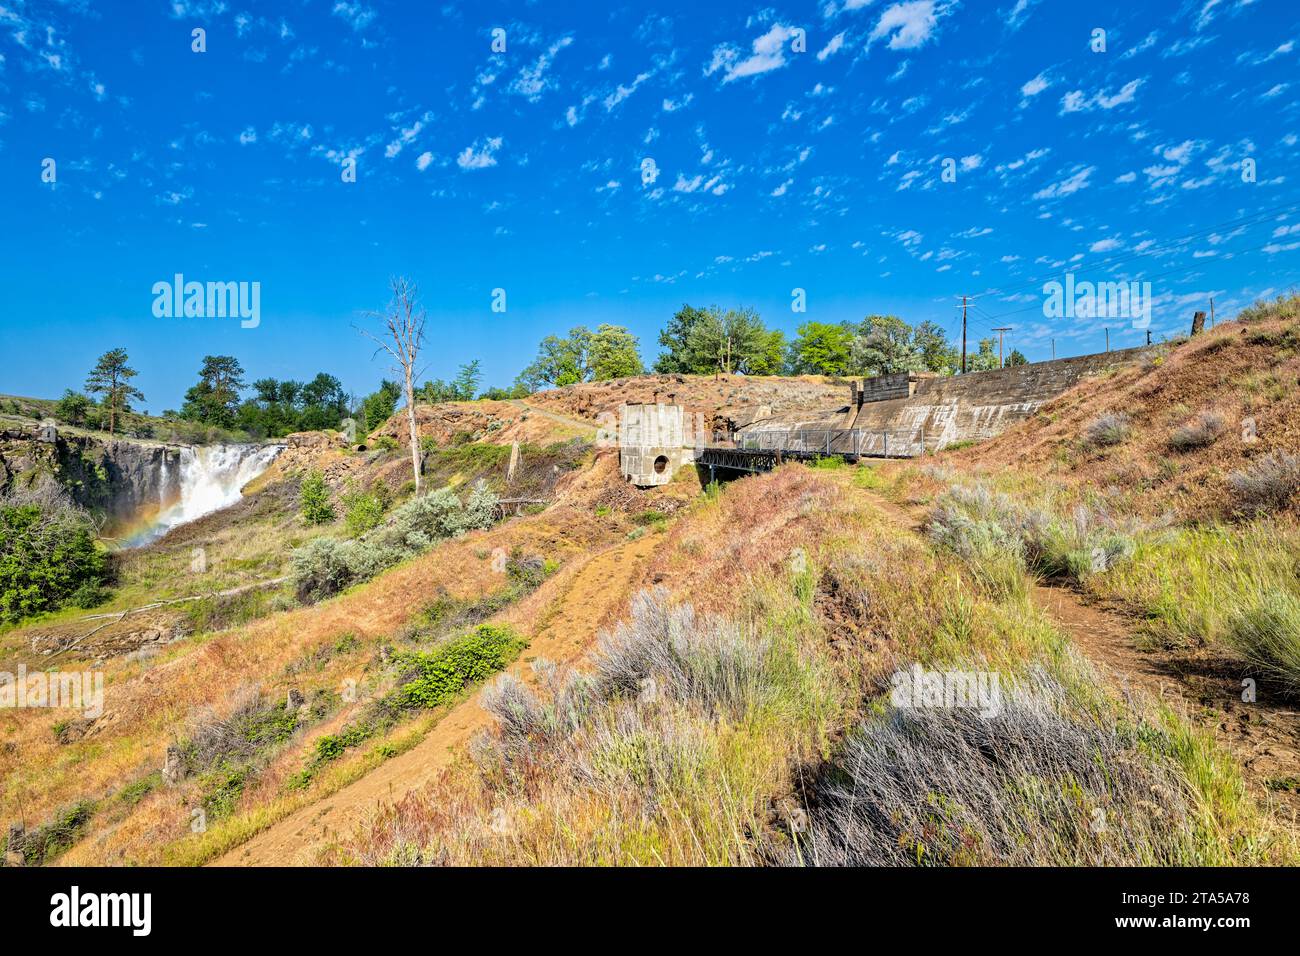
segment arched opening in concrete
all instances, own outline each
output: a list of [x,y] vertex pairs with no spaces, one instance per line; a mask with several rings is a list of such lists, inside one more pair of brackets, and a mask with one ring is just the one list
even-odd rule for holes
[[655,458],[653,465],[654,471],[658,474],[664,473],[669,464],[668,456],[660,455]]

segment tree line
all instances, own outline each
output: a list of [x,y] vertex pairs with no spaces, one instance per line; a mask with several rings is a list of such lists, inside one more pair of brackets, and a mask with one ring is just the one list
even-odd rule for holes
[[[907,371],[925,371],[947,375],[960,371],[960,351],[939,325],[927,321],[914,326],[894,315],[870,315],[859,322],[829,323],[810,321],[799,326],[794,339],[788,342],[782,330],[768,328],[754,309],[701,308],[684,303],[657,336],[662,350],[652,369],[659,373],[704,374],[868,376]],[[539,344],[537,356],[516,380],[515,391],[525,395],[540,389],[644,374],[637,338],[622,326],[601,325],[594,331],[578,325],[566,337],[548,336]],[[1001,363],[995,339],[981,339],[967,358],[967,371],[996,369]],[[1005,364],[1027,364],[1025,357],[1013,349]]]
[[[338,428],[349,418],[363,435],[389,420],[401,404],[521,398],[541,389],[646,374],[638,338],[623,326],[600,324],[594,330],[579,324],[563,336],[547,335],[539,344],[536,356],[519,374],[510,388],[483,388],[480,360],[465,362],[451,380],[434,379],[415,384],[416,364],[423,341],[423,314],[413,284],[399,279],[392,308],[378,315],[390,331],[385,339],[361,330],[397,360],[394,370],[404,381],[382,379],[377,390],[357,400],[334,375],[322,371],[309,381],[258,378],[248,385],[242,365],[233,355],[205,355],[195,384],[186,391],[181,409],[164,411],[162,418],[245,433],[254,438],[277,438],[294,432]],[[914,326],[895,315],[870,315],[857,322],[804,322],[788,342],[782,329],[768,328],[754,309],[682,305],[658,334],[659,354],[651,369],[657,373],[702,374],[869,376],[916,370],[949,375],[960,370],[960,352],[937,323],[925,321]],[[88,374],[83,392],[68,389],[54,410],[59,420],[117,432],[146,398],[131,382],[137,375],[124,348],[105,352]],[[995,339],[985,338],[967,356],[967,371],[985,371],[1003,364]],[[1005,358],[1008,365],[1026,364],[1026,358],[1015,349]],[[405,344],[391,340],[409,322]]]

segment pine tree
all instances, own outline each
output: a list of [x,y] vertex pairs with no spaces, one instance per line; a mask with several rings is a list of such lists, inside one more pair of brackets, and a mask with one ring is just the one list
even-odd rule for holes
[[114,434],[118,416],[131,411],[130,400],[145,401],[144,394],[128,383],[139,373],[127,365],[128,355],[124,349],[118,348],[104,353],[88,376],[85,387],[88,393],[104,395],[101,404],[108,410],[110,434]]

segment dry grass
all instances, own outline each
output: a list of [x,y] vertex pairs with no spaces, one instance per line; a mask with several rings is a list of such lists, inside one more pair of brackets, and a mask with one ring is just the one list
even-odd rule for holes
[[[1089,379],[1044,406],[1035,416],[981,445],[940,456],[962,468],[1015,469],[1050,477],[1062,486],[1120,489],[1126,511],[1154,516],[1169,512],[1192,519],[1231,516],[1238,502],[1227,475],[1274,451],[1300,455],[1300,391],[1294,386],[1300,375],[1300,296],[1291,296],[1246,309],[1238,321],[1228,322],[1184,343],[1169,347],[1148,363],[1123,369],[1110,376]],[[1084,440],[1090,422],[1120,414],[1129,418],[1130,432],[1121,452]],[[1208,406],[1225,423],[1214,441],[1204,419],[1193,425],[1192,444],[1171,455],[1171,436],[1187,426],[1189,417]],[[1251,418],[1259,441],[1242,440]]]
[[[1039,611],[1017,598],[991,598],[963,583],[956,559],[933,554],[852,492],[849,475],[790,468],[729,487],[720,499],[704,503],[669,533],[689,557],[663,558],[652,574],[681,598],[643,597],[630,620],[607,634],[589,665],[578,672],[538,661],[545,689],[539,694],[506,679],[483,698],[498,724],[474,749],[474,759],[449,770],[437,782],[379,810],[367,824],[322,854],[322,862],[377,864],[755,865],[790,858],[816,796],[803,788],[829,767],[846,735],[897,660],[916,659],[932,664],[975,658],[1011,677],[1039,661],[1073,716],[1056,730],[1063,747],[1054,752],[1022,723],[1009,753],[1054,786],[1033,808],[1039,826],[1023,849],[1023,862],[1168,859],[1243,862],[1255,858],[1254,835],[1263,831],[1230,771],[1215,760],[1211,742],[1186,735],[1144,752],[1132,735],[1164,730],[1124,728],[1125,713],[1068,653],[1068,644]],[[1167,784],[1182,801],[1166,800],[1167,828],[1154,815],[1119,823],[1122,836],[1096,852],[1086,841],[1087,799],[1108,810],[1129,810]],[[750,549],[754,535],[731,519],[755,515],[790,550]],[[975,757],[954,743],[942,760],[959,769]],[[905,794],[910,813],[927,814],[924,788]],[[1067,764],[1080,774],[1080,792],[1052,774]],[[1017,798],[1013,787],[1002,798],[1009,813]],[[868,852],[887,857],[890,847],[877,842]],[[1011,841],[1015,822],[1006,818],[1001,832]],[[1163,832],[1159,842],[1144,846],[1142,839]]]
[[[440,595],[473,600],[500,588],[502,576],[491,569],[491,553],[496,547],[565,560],[613,536],[588,514],[564,510],[512,521],[491,530],[446,543],[333,600],[311,607],[278,614],[236,629],[176,643],[150,661],[111,660],[104,665],[106,713],[83,740],[61,746],[51,727],[68,713],[29,709],[0,712],[0,820],[25,820],[29,827],[48,819],[59,808],[85,797],[100,800],[162,768],[165,748],[193,714],[206,709],[219,716],[231,710],[235,687],[260,682],[268,695],[282,696],[290,686],[336,690],[347,677],[364,680],[364,663],[426,604]],[[307,677],[290,673],[291,666],[331,646],[348,633],[360,641],[358,652],[338,657]],[[180,831],[151,832],[139,845],[114,848],[114,853],[127,860],[146,854],[161,839],[173,839],[188,832],[188,821]]]

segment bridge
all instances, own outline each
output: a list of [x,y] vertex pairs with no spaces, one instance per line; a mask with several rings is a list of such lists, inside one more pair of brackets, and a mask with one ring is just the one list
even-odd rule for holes
[[926,446],[924,429],[904,430],[829,429],[794,428],[787,430],[767,430],[740,435],[737,443],[707,446],[696,453],[695,463],[709,467],[711,474],[718,468],[755,473],[768,471],[785,461],[838,457],[851,462],[866,458],[909,458],[924,454]]

